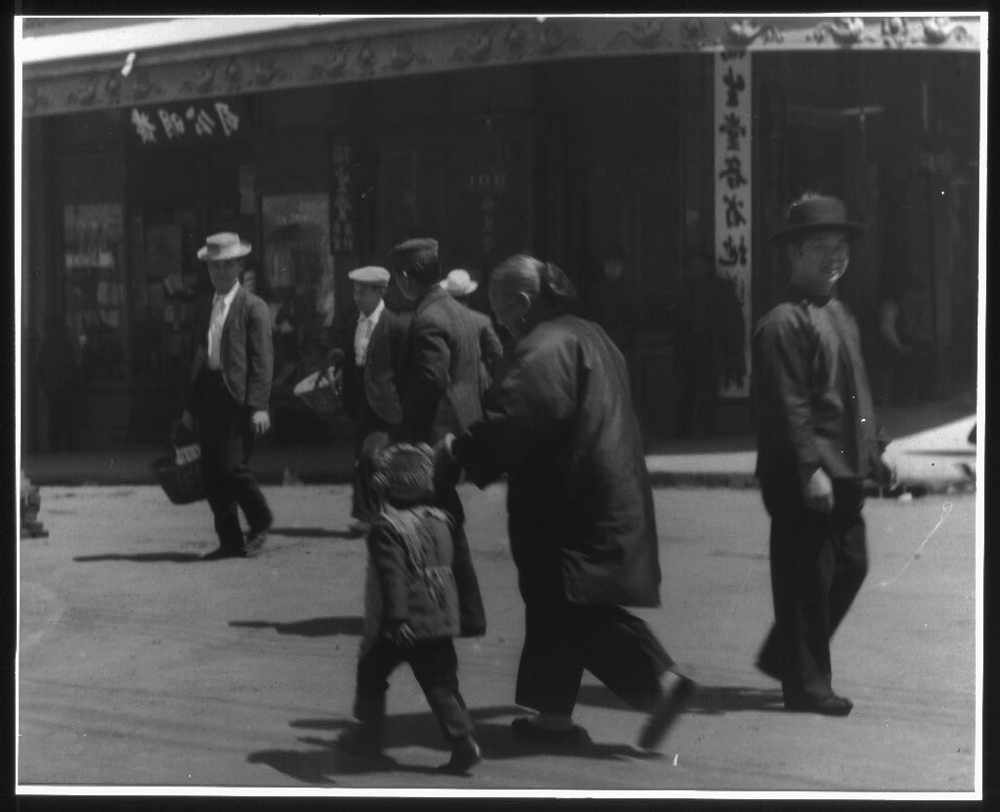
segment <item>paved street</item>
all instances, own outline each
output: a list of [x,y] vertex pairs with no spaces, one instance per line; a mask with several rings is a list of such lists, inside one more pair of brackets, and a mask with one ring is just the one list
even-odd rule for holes
[[20,542],[19,741],[17,776],[20,785],[207,787],[356,790],[360,788],[477,790],[653,791],[970,792],[974,789],[976,726],[976,586],[975,495],[932,495],[911,501],[871,500],[867,509],[871,554],[870,576],[833,645],[835,689],[855,700],[853,715],[838,719],[783,712],[778,685],[753,669],[754,654],[771,620],[765,513],[754,490],[659,489],[655,495],[664,575],[662,608],[640,612],[701,689],[654,757],[633,748],[642,718],[587,676],[575,717],[590,733],[592,744],[554,754],[532,750],[511,738],[514,678],[522,634],[522,611],[506,540],[504,488],[463,488],[472,543],[490,626],[484,639],[458,642],[461,688],[476,722],[485,758],[469,778],[440,776],[433,770],[448,754],[416,682],[405,667],[395,674],[390,692],[386,772],[366,772],[332,747],[350,715],[362,601],[364,544],[344,537],[350,493],[344,486],[265,487],[277,520],[269,543],[258,560],[200,561],[214,546],[207,503],[177,508],[154,486],[43,488],[40,518],[51,535]]

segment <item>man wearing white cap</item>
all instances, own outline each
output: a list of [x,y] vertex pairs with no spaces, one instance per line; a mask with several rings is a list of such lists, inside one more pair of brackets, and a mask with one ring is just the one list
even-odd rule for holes
[[[197,255],[207,266],[215,294],[198,312],[197,348],[191,370],[190,381],[182,422],[191,430],[197,421],[205,492],[213,513],[220,547],[204,558],[252,557],[260,551],[272,522],[271,510],[247,466],[254,439],[263,435],[270,427],[268,408],[272,381],[273,355],[270,313],[266,302],[242,287],[238,281],[244,258],[252,249],[235,234],[223,232],[209,236]],[[242,509],[249,527],[245,537],[241,530],[238,507]]]
[[481,396],[488,389],[492,382],[503,353],[503,347],[489,316],[471,307],[467,298],[478,289],[478,284],[465,269],[454,269],[440,282],[440,286],[466,307],[472,320],[478,331],[481,359],[482,385]]
[[356,421],[355,464],[352,499],[352,523],[349,529],[355,535],[364,535],[374,514],[366,499],[367,490],[362,484],[369,476],[360,453],[366,437],[375,431],[387,431],[401,421],[401,406],[395,384],[395,370],[402,352],[408,322],[405,317],[386,308],[384,298],[391,272],[380,266],[363,266],[352,271],[347,275],[353,285],[353,300],[357,310],[349,313],[335,339],[335,346],[343,355],[342,376],[343,398],[346,414]]

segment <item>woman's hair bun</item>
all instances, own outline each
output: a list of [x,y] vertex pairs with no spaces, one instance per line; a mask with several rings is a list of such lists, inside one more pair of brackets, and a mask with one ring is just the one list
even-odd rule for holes
[[540,292],[543,298],[553,303],[562,304],[568,304],[574,302],[577,297],[577,292],[572,282],[560,267],[550,262],[542,262],[539,268]]

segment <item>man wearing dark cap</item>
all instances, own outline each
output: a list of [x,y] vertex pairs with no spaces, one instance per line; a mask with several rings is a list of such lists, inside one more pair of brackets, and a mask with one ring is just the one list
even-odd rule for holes
[[344,408],[347,415],[356,421],[355,444],[355,468],[352,493],[352,524],[349,529],[353,535],[364,535],[374,515],[371,505],[366,504],[365,489],[360,483],[369,476],[360,452],[365,439],[372,432],[389,430],[400,423],[401,409],[395,383],[395,374],[403,349],[406,335],[407,317],[394,313],[385,306],[384,298],[391,272],[380,266],[363,266],[347,274],[353,285],[353,299],[356,309],[350,311],[335,338],[335,352],[343,356],[341,379]]
[[[398,290],[414,305],[409,337],[399,376],[402,416],[395,440],[433,445],[449,433],[458,434],[482,417],[480,394],[483,390],[478,330],[467,309],[439,285],[440,271],[437,240],[417,237],[397,245],[391,252],[391,261]],[[485,613],[464,530],[464,511],[456,490],[457,471],[448,471],[437,483],[437,501],[456,521],[453,568],[458,586],[463,636],[478,636],[485,632]]]
[[754,335],[754,386],[758,418],[758,470],[764,504],[771,517],[770,556],[775,623],[758,657],[758,668],[781,682],[786,709],[841,716],[851,712],[852,701],[833,692],[829,641],[856,596],[868,570],[862,482],[871,477],[890,483],[895,474],[882,459],[858,328],[851,314],[835,296],[835,286],[848,267],[850,238],[862,236],[865,226],[848,220],[842,200],[808,193],[790,205],[783,227],[772,236],[772,244],[784,251],[792,268],[784,300],[762,318]]

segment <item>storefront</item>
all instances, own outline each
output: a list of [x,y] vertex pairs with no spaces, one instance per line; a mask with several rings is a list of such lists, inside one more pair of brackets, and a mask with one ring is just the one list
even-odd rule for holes
[[[717,424],[718,431],[745,431],[748,424],[746,345],[749,327],[778,289],[781,273],[765,242],[787,199],[809,187],[841,195],[874,226],[841,291],[858,314],[868,341],[875,342],[878,298],[900,284],[922,291],[910,309],[935,342],[942,371],[974,365],[978,225],[979,19],[890,27],[882,18],[866,20],[856,41],[843,41],[838,19],[778,18],[768,27],[723,18],[499,19],[346,20],[216,24],[213,37],[183,21],[129,26],[116,51],[84,32],[35,31],[52,48],[24,61],[21,409],[25,447],[47,450],[47,392],[34,365],[49,317],[66,326],[80,375],[73,394],[77,448],[162,440],[182,401],[195,300],[208,284],[194,253],[209,232],[234,229],[252,242],[254,283],[273,308],[276,352],[275,432],[278,439],[323,439],[337,428],[321,424],[291,396],[291,386],[318,362],[329,327],[350,302],[347,272],[360,263],[385,263],[390,246],[415,233],[439,237],[445,268],[464,267],[484,282],[495,263],[513,252],[530,251],[564,266],[579,285],[582,311],[604,322],[628,356],[637,408],[650,437],[673,436],[678,385],[675,357],[684,256],[710,252],[736,295],[741,345],[730,351]],[[743,104],[745,141],[734,152],[736,129],[719,145],[719,122],[734,121]],[[604,278],[620,269],[618,293]],[[722,175],[742,155],[742,173]]]

